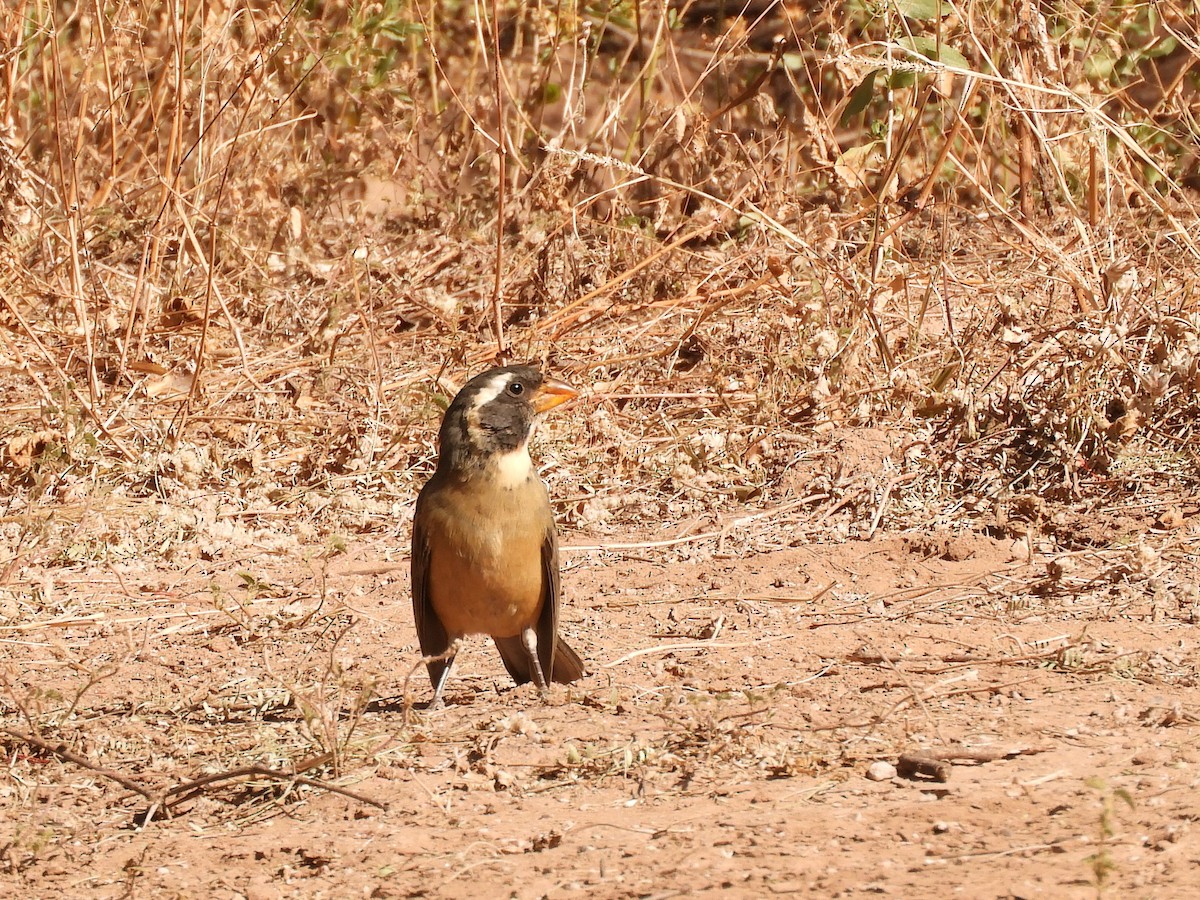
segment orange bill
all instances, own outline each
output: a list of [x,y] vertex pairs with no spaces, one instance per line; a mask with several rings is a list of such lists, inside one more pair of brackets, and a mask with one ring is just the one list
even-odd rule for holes
[[536,412],[540,414],[560,405],[578,396],[578,392],[565,382],[556,379],[546,378],[533,398],[533,405]]

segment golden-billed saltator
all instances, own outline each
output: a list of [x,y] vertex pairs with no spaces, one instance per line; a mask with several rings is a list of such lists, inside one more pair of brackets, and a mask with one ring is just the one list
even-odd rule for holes
[[547,491],[530,458],[528,446],[538,415],[577,396],[575,389],[526,365],[491,369],[471,379],[457,394],[444,415],[439,434],[439,457],[436,471],[419,494],[414,515],[411,566],[415,625],[435,692],[430,708],[439,705],[462,636],[485,633],[493,638],[508,672],[519,685],[533,680],[544,695],[549,681],[569,683],[586,674],[581,658],[557,635],[560,599],[557,533]]

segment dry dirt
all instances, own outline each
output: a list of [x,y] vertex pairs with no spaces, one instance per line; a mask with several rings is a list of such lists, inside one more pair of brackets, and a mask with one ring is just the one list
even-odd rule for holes
[[[513,689],[488,642],[470,644],[442,711],[423,711],[430,687],[422,670],[404,687],[416,655],[407,588],[405,511],[385,534],[333,549],[312,539],[284,552],[248,546],[240,559],[50,567],[7,596],[5,727],[26,734],[33,717],[49,747],[7,739],[0,891],[23,897],[585,897],[947,895],[982,897],[1184,896],[1200,891],[1195,600],[1173,552],[1196,535],[1189,509],[1164,521],[1090,518],[1115,548],[1045,556],[1035,542],[929,529],[877,533],[868,540],[814,542],[803,535],[813,511],[793,501],[747,518],[624,535],[564,529],[565,636],[589,661],[592,675],[541,702],[530,687]],[[131,778],[151,796],[184,782],[253,765],[306,775],[309,782],[247,774],[171,794],[170,814],[144,823],[151,802],[108,776]],[[870,765],[916,751],[952,758],[949,776],[867,778]],[[78,758],[52,752],[60,739]]]

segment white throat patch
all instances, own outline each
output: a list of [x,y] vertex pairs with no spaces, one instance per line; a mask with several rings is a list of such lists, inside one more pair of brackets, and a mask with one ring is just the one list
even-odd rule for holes
[[523,484],[536,475],[526,444],[514,450],[506,453],[498,454],[493,457],[496,484],[503,489],[514,489]]

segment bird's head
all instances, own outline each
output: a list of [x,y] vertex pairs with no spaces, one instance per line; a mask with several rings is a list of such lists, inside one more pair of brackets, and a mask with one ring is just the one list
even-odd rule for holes
[[445,413],[439,434],[440,448],[438,468],[465,472],[481,468],[492,458],[526,450],[537,416],[578,396],[578,392],[564,382],[544,377],[538,369],[528,366],[510,366],[490,369],[471,379],[458,393]]

